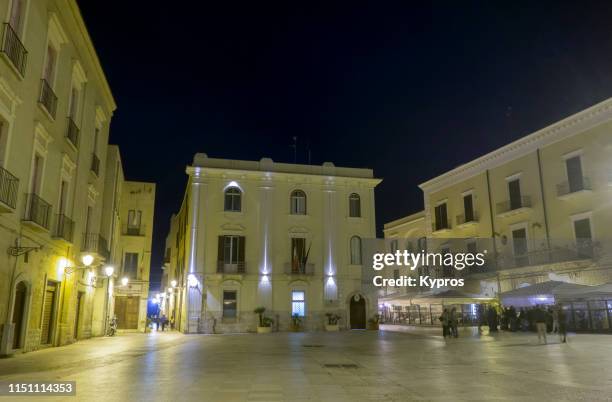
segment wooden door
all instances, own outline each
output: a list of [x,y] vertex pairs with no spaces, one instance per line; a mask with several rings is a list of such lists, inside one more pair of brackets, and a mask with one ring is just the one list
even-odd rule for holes
[[15,291],[15,296],[12,321],[14,325],[13,349],[19,349],[23,346],[22,343],[22,336],[24,328],[24,323],[26,319],[25,315],[26,309],[26,300],[27,288],[23,281],[17,284]]
[[138,329],[138,324],[139,308],[140,298],[128,296],[129,297],[115,297],[115,313],[118,320],[117,327],[120,329]]
[[356,295],[351,298],[350,305],[350,329],[366,329],[366,311],[365,300],[362,296]]
[[46,288],[44,297],[43,306],[43,313],[41,331],[41,344],[46,345],[52,343],[53,328],[54,322],[55,298],[56,298],[57,284],[53,282],[49,281]]
[[81,314],[82,306],[82,299],[84,295],[84,292],[78,292],[77,297],[76,309],[75,314],[74,335],[74,339],[78,339]]

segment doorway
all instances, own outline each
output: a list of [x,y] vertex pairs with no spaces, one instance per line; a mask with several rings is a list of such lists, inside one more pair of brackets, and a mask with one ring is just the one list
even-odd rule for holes
[[120,329],[138,329],[139,308],[140,298],[131,296],[119,296],[115,298],[115,313],[117,317],[117,327]]
[[12,347],[14,349],[19,349],[23,347],[23,334],[25,329],[26,315],[27,285],[22,281],[17,284],[15,291],[15,295],[12,320],[14,327],[13,343]]
[[77,299],[75,315],[74,334],[74,339],[77,340],[79,335],[79,329],[80,321],[82,310],[82,302],[84,294],[84,292],[79,291],[77,295]]
[[55,304],[57,289],[57,282],[49,281],[48,280],[43,301],[43,311],[41,331],[41,344],[47,345],[52,343],[52,339],[54,326]]
[[357,294],[350,298],[350,329],[366,329],[366,305],[365,300],[362,295]]

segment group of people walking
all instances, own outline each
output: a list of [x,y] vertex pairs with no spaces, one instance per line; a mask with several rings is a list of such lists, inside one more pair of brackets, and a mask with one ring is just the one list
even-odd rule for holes
[[[514,332],[519,330],[528,331],[536,331],[538,335],[538,342],[547,344],[547,332],[556,333],[560,336],[561,342],[565,343],[567,340],[567,332],[566,315],[563,309],[560,305],[556,305],[547,307],[539,305],[527,308],[522,308],[517,312],[513,305],[498,310],[496,306],[490,305],[480,312],[480,319],[478,329],[481,334],[483,326],[488,326],[489,333],[497,332],[500,329]],[[455,307],[444,309],[439,319],[442,325],[444,338],[449,337],[458,337],[458,333],[459,315]]]
[[454,307],[450,310],[447,308],[444,309],[442,314],[439,318],[442,324],[443,330],[443,337],[446,338],[447,336],[457,338],[458,336],[458,325],[459,319],[456,308]]

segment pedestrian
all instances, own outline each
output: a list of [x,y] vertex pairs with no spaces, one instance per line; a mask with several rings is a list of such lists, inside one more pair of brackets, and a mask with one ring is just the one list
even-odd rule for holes
[[167,318],[166,318],[165,314],[163,314],[160,320],[161,322],[161,328],[162,332],[165,331],[165,327],[167,322]]
[[497,325],[498,317],[497,312],[494,306],[489,306],[488,315],[488,320],[489,332],[497,332]]
[[563,310],[562,306],[559,305],[557,310],[558,324],[558,332],[560,339],[562,343],[566,343],[567,342],[566,337],[567,332],[565,311]]
[[449,317],[449,327],[450,331],[449,336],[457,338],[458,336],[458,319],[456,309],[454,306],[451,310]]
[[449,333],[449,314],[448,309],[445,308],[439,318],[440,322],[441,321],[443,329],[443,337],[446,338],[446,337]]
[[553,321],[552,326],[552,332],[554,333],[558,333],[559,331],[559,312],[560,306],[554,306],[552,313],[552,317]]
[[546,331],[546,326],[547,316],[546,312],[542,307],[537,305],[533,312],[533,316],[535,323],[538,336],[538,342],[544,341],[544,344],[547,344]]

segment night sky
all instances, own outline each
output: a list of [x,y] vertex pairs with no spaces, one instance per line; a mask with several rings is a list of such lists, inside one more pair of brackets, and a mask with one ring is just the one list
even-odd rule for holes
[[329,160],[340,166],[373,168],[376,176],[385,179],[376,191],[378,232],[384,223],[422,209],[422,195],[418,184],[533,131],[612,96],[612,6],[604,4],[512,3],[505,6],[462,2],[463,8],[443,4],[399,7],[372,2],[370,6],[312,5],[306,2],[286,2],[281,5],[227,2],[227,8],[202,2],[199,8],[189,2],[122,1],[78,1],[118,106],[112,121],[110,142],[120,146],[127,179],[157,182],[152,268],[152,287],[158,287],[165,241],[171,214],[179,209],[186,183],[185,167],[196,152],[205,152],[211,157],[257,160],[265,156],[281,162],[293,162],[292,137],[298,136],[298,163],[308,163],[308,148],[314,165]]

